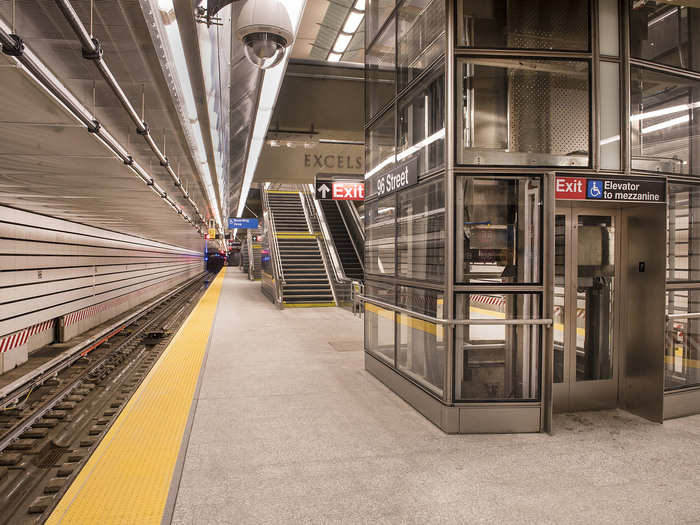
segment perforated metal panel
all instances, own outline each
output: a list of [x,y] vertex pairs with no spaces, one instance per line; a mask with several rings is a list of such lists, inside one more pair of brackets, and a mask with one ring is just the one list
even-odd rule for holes
[[580,50],[588,48],[588,15],[587,2],[579,0],[556,1],[557,6],[548,8],[549,1],[526,2],[518,1],[509,1],[507,8],[508,31],[507,36],[507,47],[514,48],[551,49],[568,50]]
[[[555,72],[514,69],[509,71],[509,112],[510,116],[509,147],[510,151],[530,152],[544,152],[561,155],[565,155],[577,152],[587,152],[589,148],[589,83],[587,74],[577,74],[573,76]],[[585,64],[576,64],[576,69],[580,70]]]

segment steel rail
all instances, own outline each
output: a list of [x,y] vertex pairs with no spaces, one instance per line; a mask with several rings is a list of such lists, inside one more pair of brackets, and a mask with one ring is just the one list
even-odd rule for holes
[[667,314],[666,318],[669,320],[680,319],[696,319],[700,318],[700,313],[696,312],[692,312],[694,313],[685,313],[671,314]]
[[72,347],[29,373],[0,389],[0,407],[4,408],[10,403],[16,402],[36,386],[51,378],[100,345],[140,318],[143,314],[200,279],[205,274],[200,274],[174,289],[121,319],[93,336]]
[[[171,308],[161,313],[130,336],[117,347],[108,353],[92,366],[88,368],[76,378],[69,383],[48,401],[42,404],[41,408],[34,412],[6,434],[0,438],[0,453],[4,450],[47,413],[83,382],[87,377],[106,363],[113,354],[140,337],[155,324],[171,313]],[[132,323],[140,318],[159,304],[171,298],[173,294],[179,292],[195,283],[201,275],[157,301],[148,310],[142,311],[141,315],[133,318],[128,324]],[[86,353],[77,352],[77,356],[69,363],[72,364]],[[62,370],[70,366],[66,364]]]
[[136,126],[137,133],[142,136],[149,147],[181,192],[186,201],[191,205],[202,222],[206,222],[195,202],[184,187],[179,177],[172,168],[167,158],[157,145],[150,133],[148,125],[138,114],[114,76],[104,59],[102,47],[98,40],[91,36],[77,14],[69,0],[54,0],[81,43],[84,58],[93,61],[105,81],[117,98],[129,117]]
[[363,302],[372,304],[399,313],[403,313],[422,320],[436,324],[453,326],[472,325],[542,325],[550,327],[554,324],[552,319],[453,319],[443,319],[420,313],[411,310],[386,303],[360,294],[354,296]]

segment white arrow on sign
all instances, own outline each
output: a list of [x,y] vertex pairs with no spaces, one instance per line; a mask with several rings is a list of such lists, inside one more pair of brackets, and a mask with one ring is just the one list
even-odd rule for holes
[[324,184],[318,188],[318,190],[321,194],[323,199],[324,198],[325,199],[328,193],[329,191],[330,193],[330,188],[325,184]]

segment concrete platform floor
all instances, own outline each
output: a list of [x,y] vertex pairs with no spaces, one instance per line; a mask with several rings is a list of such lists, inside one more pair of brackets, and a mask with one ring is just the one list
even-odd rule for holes
[[700,416],[674,420],[660,426],[619,411],[560,415],[555,418],[556,434],[446,436],[363,369],[362,322],[343,309],[331,308],[278,310],[261,295],[260,284],[248,281],[236,269],[230,268],[224,283],[173,518],[176,524],[351,523],[636,523],[700,523]]

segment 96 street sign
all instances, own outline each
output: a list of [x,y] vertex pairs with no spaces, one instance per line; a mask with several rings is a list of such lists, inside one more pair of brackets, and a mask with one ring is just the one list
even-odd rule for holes
[[396,166],[389,171],[379,175],[373,175],[370,179],[370,187],[374,188],[378,197],[388,195],[410,186],[417,184],[418,180],[418,156],[413,158]]

